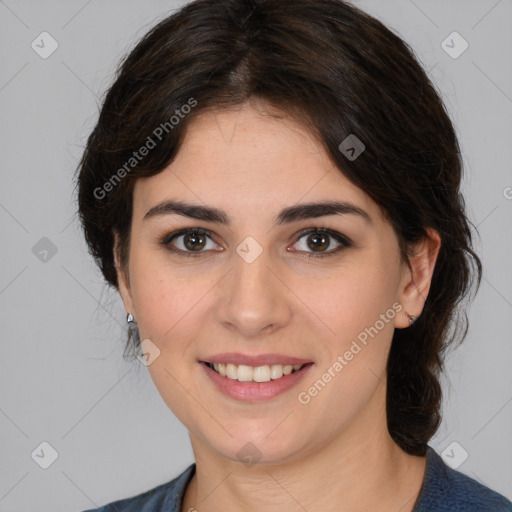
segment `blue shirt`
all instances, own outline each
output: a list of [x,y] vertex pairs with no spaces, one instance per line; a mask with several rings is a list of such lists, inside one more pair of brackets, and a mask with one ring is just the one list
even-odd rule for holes
[[[426,455],[426,470],[424,480],[418,498],[412,512],[512,512],[512,503],[502,495],[492,490],[460,472],[453,469],[446,465],[441,457],[429,445]],[[194,462],[187,469],[174,479],[136,496],[112,502],[97,509],[91,509],[83,512],[181,512],[182,503],[186,488],[195,473],[196,466]]]

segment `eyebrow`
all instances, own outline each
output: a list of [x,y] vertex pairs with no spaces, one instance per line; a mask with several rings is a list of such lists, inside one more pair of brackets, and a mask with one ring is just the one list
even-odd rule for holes
[[[305,203],[283,208],[274,219],[274,225],[281,225],[307,219],[331,215],[348,214],[355,215],[363,219],[366,223],[372,224],[372,220],[369,214],[359,207],[349,202],[337,201],[324,201],[315,203]],[[175,214],[195,219],[223,224],[227,225],[231,225],[231,217],[224,211],[214,207],[192,204],[174,200],[166,200],[151,208],[145,215],[143,220],[166,215]]]

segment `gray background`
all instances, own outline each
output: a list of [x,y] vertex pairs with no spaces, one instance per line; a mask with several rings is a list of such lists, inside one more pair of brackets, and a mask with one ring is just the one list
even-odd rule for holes
[[[1,225],[0,310],[3,341],[0,371],[0,511],[18,512],[83,510],[138,493],[174,477],[194,460],[186,430],[163,403],[142,363],[124,363],[125,314],[117,293],[106,288],[85,247],[75,214],[72,177],[87,137],[97,117],[99,97],[111,82],[118,59],[155,23],[184,2],[97,0],[50,1],[0,0],[1,73],[0,77],[1,153],[0,221]],[[411,45],[439,88],[459,134],[467,173],[464,188],[469,214],[481,233],[475,244],[485,266],[483,284],[469,312],[470,328],[466,342],[449,356],[443,424],[431,444],[440,454],[454,442],[459,443],[451,453],[460,458],[463,448],[470,455],[458,469],[512,499],[512,310],[511,233],[512,199],[512,72],[510,68],[512,43],[512,0],[472,0],[365,0],[354,2],[396,30]],[[50,33],[60,46],[51,56],[43,60],[30,45],[44,30]],[[467,50],[455,60],[446,53],[440,43],[455,30],[470,44]],[[30,455],[35,451],[49,458],[49,448],[38,448],[44,440],[55,449],[59,457],[45,470]]]

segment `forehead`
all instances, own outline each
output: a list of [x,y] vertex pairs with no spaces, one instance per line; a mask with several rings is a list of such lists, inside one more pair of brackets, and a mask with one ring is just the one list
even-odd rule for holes
[[260,215],[264,212],[273,212],[296,203],[335,200],[351,201],[373,216],[379,215],[378,207],[365,192],[349,181],[333,163],[320,143],[301,125],[288,117],[277,117],[259,107],[245,105],[241,109],[203,112],[191,120],[179,152],[171,164],[157,175],[137,180],[134,191],[134,209],[139,217],[144,215],[148,209],[165,199],[186,200],[220,207],[234,217],[244,214]]

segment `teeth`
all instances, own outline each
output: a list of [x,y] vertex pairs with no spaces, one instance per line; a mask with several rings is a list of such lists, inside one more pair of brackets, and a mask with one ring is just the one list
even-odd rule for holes
[[230,363],[226,364],[218,363],[213,363],[213,367],[218,373],[231,379],[243,382],[266,382],[280,378],[284,375],[287,375],[302,368],[303,365],[266,365],[255,367],[244,365],[235,365]]
[[226,377],[236,380],[237,378],[237,367],[233,364],[227,364],[226,367]]

